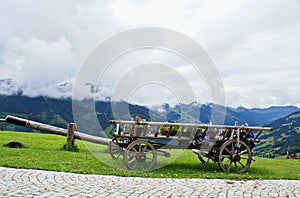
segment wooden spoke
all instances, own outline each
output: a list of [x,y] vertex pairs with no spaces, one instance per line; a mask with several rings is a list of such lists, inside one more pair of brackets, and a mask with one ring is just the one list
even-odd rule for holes
[[226,166],[228,162],[232,161],[229,159],[227,159],[223,164],[223,166]]
[[140,152],[138,151],[133,147],[132,148],[133,152]]
[[239,160],[238,162],[244,169],[245,167]]
[[227,169],[226,168],[226,172],[229,172],[232,165],[233,161],[230,161],[230,163]]
[[233,154],[233,151],[232,153],[233,149],[230,151],[225,147],[224,149],[230,154]]
[[147,146],[147,144],[142,150],[142,152],[146,152]]
[[238,172],[238,167],[236,161],[234,161],[234,165],[235,165],[236,172]]
[[247,150],[243,150],[238,154],[241,155],[247,153]]

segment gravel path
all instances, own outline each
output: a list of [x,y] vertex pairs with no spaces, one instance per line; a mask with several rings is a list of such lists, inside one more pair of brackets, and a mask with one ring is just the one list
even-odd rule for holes
[[125,177],[94,175],[68,173],[47,171],[6,168],[0,167],[0,182],[1,188],[0,193],[0,197],[91,197],[300,197],[300,181],[290,180],[260,180],[242,181],[215,179],[155,179],[147,178]]

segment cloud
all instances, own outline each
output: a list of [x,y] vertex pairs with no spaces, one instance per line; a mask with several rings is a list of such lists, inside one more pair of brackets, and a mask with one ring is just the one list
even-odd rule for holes
[[164,26],[178,20],[181,20],[182,18],[186,18],[186,16],[191,16],[189,12],[193,12],[194,10],[193,5],[198,8],[202,3],[194,0],[183,3],[182,1],[178,0],[153,1],[146,0],[144,1],[134,1],[124,0],[122,1],[115,1],[112,5],[113,14],[116,19],[120,23],[126,26],[152,26],[150,25],[159,26]]
[[[289,2],[278,0],[272,1],[264,0],[259,3],[251,1],[225,1],[212,0],[199,3],[196,1],[189,1],[183,4],[178,1],[165,1],[165,3],[153,3],[149,1],[143,1],[143,3],[131,2],[127,3],[121,2],[116,2],[114,13],[117,19],[123,24],[129,24],[134,27],[155,25],[168,27],[184,33],[199,42],[200,45],[206,49],[213,59],[218,68],[226,90],[226,100],[228,105],[235,106],[243,105],[251,107],[254,106],[264,106],[290,104],[294,104],[299,105],[300,94],[297,88],[300,82],[300,78],[296,78],[299,73],[299,65],[300,59],[298,55],[300,46],[300,23],[300,4],[296,1],[289,1]],[[194,81],[194,88],[200,82]],[[171,8],[166,5],[175,4]],[[126,4],[126,9],[121,8]]]
[[[49,0],[39,1],[24,0],[26,1],[2,0],[0,10],[0,79],[11,79],[11,90],[6,84],[0,85],[1,92],[10,94],[22,89],[23,93],[31,96],[42,95],[54,97],[66,97],[72,95],[72,86],[81,63],[90,52],[100,43],[106,39],[122,31],[140,27],[156,26],[169,28],[183,33],[195,40],[207,51],[215,63],[222,78],[226,94],[226,104],[233,106],[257,106],[262,107],[288,104],[299,105],[300,97],[298,86],[300,82],[299,74],[300,28],[300,1],[264,0],[259,2],[235,0],[224,1],[216,0],[199,1],[195,0],[186,1],[172,0],[157,2],[147,0],[139,1],[73,1],[69,0],[65,1],[55,2]],[[204,79],[198,76],[190,69],[190,65],[178,58],[154,49],[152,52],[133,52],[116,61],[107,72],[98,86],[102,98],[110,97],[111,91],[111,85],[132,68],[151,61],[172,66],[188,81],[202,103],[210,98]],[[131,99],[149,103],[149,94],[141,89]],[[171,94],[166,90],[159,93],[165,100],[169,100]],[[149,86],[151,92],[157,88]]]
[[72,96],[72,86],[65,86],[62,88],[61,84],[64,83],[72,84],[80,64],[92,49],[107,36],[111,34],[115,31],[112,27],[114,20],[110,15],[109,3],[89,1],[82,2],[68,1],[53,3],[53,1],[47,1],[39,2],[27,0],[22,2],[16,1],[7,1],[5,0],[1,2],[0,15],[0,36],[0,73],[1,79],[11,78],[15,83],[15,87],[22,90],[24,95],[33,96],[40,95],[54,97],[68,97]]
[[18,38],[11,42],[11,48],[15,49],[18,45],[17,50],[5,53],[2,55],[3,63],[0,70],[3,75],[8,75],[7,77],[13,78],[20,87],[22,87],[23,94],[31,96],[44,95],[55,96],[55,93],[52,94],[48,87],[71,78],[75,74],[74,67],[76,63],[74,62],[75,58],[72,52],[70,43],[63,37],[62,37],[51,43],[50,43],[36,39],[31,39],[27,41]]

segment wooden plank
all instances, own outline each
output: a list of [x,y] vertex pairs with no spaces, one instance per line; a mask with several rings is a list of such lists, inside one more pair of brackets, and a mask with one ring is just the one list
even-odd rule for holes
[[159,126],[167,126],[186,127],[193,127],[206,129],[206,128],[225,129],[238,129],[243,130],[243,129],[247,130],[266,131],[270,131],[273,129],[269,127],[253,127],[242,125],[241,126],[237,125],[232,125],[234,126],[228,125],[219,125],[201,124],[196,124],[178,123],[160,122],[147,122],[149,121],[143,122],[144,121],[137,122],[133,121],[117,120],[110,120],[110,124],[125,124],[140,125]]
[[155,139],[170,140],[187,141],[192,140],[191,138],[187,137],[172,136],[166,137],[168,136],[159,135],[155,137],[156,136],[135,136],[128,134],[121,135],[114,133],[113,134],[114,137],[130,138],[134,137],[134,138],[151,139]]

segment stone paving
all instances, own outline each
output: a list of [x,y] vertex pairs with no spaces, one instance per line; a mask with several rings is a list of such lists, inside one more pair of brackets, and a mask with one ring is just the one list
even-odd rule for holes
[[47,171],[6,168],[0,167],[0,182],[1,188],[0,193],[0,197],[78,197],[300,197],[300,181],[288,180],[263,180],[241,181],[232,180],[210,179],[155,179],[147,178],[125,177],[94,175],[68,173]]

